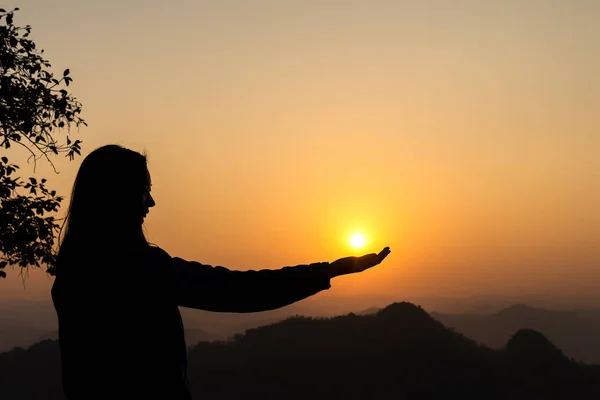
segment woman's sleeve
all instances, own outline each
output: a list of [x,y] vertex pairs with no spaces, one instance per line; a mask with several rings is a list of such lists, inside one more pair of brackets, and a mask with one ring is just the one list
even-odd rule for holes
[[175,281],[175,288],[178,305],[185,307],[218,312],[244,313],[265,311],[280,308],[304,299],[330,287],[329,262],[324,262],[286,267],[276,270],[264,270],[234,271],[221,266],[212,266],[175,257],[168,256],[169,268]]

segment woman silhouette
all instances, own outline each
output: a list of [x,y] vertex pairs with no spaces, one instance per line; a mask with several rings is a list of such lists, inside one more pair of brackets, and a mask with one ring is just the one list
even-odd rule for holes
[[142,226],[144,218],[155,203],[150,193],[151,185],[146,159],[143,155],[117,145],[107,145],[92,152],[83,160],[74,183],[70,205],[58,257],[52,296],[58,319],[62,369],[63,390],[68,399],[190,399],[186,375],[186,347],[182,322],[178,306],[218,312],[246,313],[276,309],[306,298],[330,287],[330,279],[341,275],[359,272],[379,264],[390,252],[386,247],[381,253],[284,268],[278,270],[234,271],[172,257],[160,248],[149,245],[144,236]]

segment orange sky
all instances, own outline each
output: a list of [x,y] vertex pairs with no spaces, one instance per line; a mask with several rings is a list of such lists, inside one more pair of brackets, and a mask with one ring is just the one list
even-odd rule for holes
[[[466,295],[491,292],[512,293],[543,291],[594,294],[600,284],[600,78],[600,3],[592,0],[419,1],[101,1],[18,1],[17,23],[33,25],[32,35],[58,73],[69,67],[74,80],[72,91],[84,105],[84,115],[90,127],[81,130],[85,155],[102,144],[117,143],[148,153],[156,205],[146,222],[150,239],[174,255],[238,269],[267,268],[336,258],[357,253],[346,244],[350,233],[360,229],[368,238],[366,253],[389,245],[393,252],[380,268],[361,275],[336,279],[332,291],[341,295],[368,293]],[[9,279],[1,282],[0,298],[46,296],[51,280],[33,271],[25,292],[12,270]],[[40,167],[57,190],[67,196],[81,159],[71,162],[59,160],[59,176]]]

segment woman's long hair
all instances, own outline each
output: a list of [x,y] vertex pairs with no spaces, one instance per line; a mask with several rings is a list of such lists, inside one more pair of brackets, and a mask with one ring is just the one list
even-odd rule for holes
[[142,227],[143,194],[147,184],[147,160],[144,155],[117,145],[106,145],[93,151],[83,160],[76,177],[71,196],[70,204],[61,234],[62,238],[58,255],[56,272],[60,272],[62,261],[75,255],[82,255],[95,250],[110,251],[110,246],[118,246],[124,243],[147,243]]

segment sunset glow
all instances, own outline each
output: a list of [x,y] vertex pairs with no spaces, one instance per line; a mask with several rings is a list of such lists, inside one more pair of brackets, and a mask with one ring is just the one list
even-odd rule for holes
[[[600,284],[600,121],[599,36],[600,1],[559,2],[488,1],[270,2],[231,1],[181,2],[175,7],[158,6],[159,2],[63,2],[59,12],[52,1],[20,0],[16,23],[32,26],[31,36],[59,74],[68,67],[74,80],[69,88],[83,105],[83,117],[89,124],[71,137],[82,140],[82,156],[72,161],[65,157],[52,158],[60,175],[41,159],[35,172],[25,149],[11,149],[6,155],[21,166],[20,174],[47,178],[50,186],[66,198],[57,217],[64,218],[73,181],[84,157],[98,147],[113,142],[147,154],[156,204],[144,220],[148,239],[174,256],[235,269],[265,269],[375,252],[389,245],[394,251],[383,266],[362,276],[338,278],[325,296],[385,295],[398,300],[411,295],[468,296],[484,293],[556,293],[597,295]],[[0,298],[35,297],[48,298],[52,281],[42,269],[30,271],[26,289],[11,269],[0,290]]]

